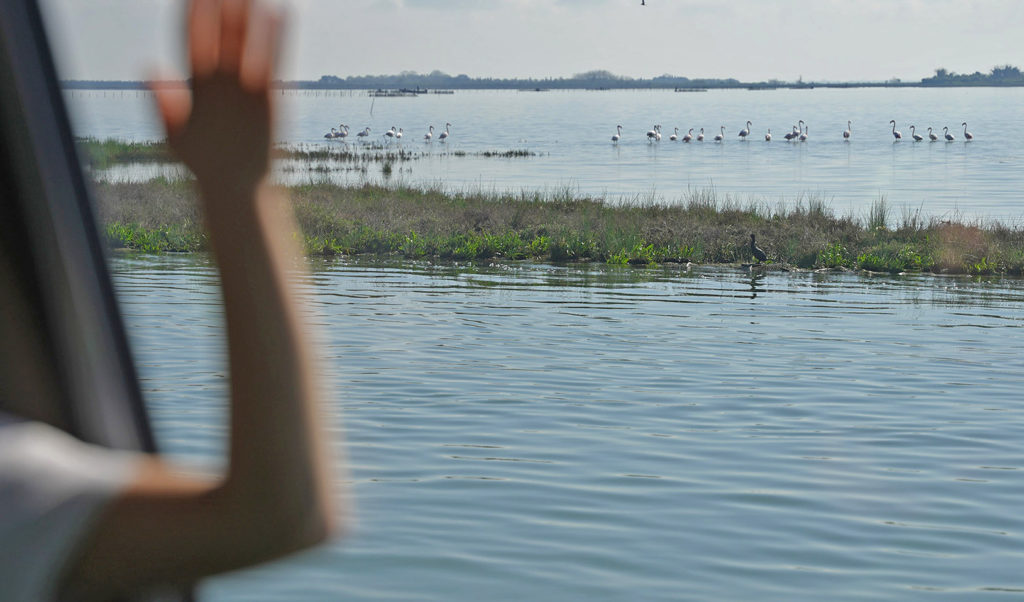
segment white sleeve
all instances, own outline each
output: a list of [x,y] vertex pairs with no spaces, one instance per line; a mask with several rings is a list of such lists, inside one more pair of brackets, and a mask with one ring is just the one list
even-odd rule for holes
[[88,532],[93,520],[106,502],[125,487],[138,468],[138,457],[134,454],[110,450],[84,443],[59,430],[43,424],[29,421],[13,422],[0,415],[0,600],[54,600],[56,595],[57,581],[70,553]]

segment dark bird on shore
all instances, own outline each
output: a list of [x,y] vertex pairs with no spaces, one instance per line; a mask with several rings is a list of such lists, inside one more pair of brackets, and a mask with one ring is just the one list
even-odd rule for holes
[[767,257],[765,252],[755,244],[755,236],[752,232],[750,235],[750,248],[752,255],[756,258],[759,263],[766,261]]

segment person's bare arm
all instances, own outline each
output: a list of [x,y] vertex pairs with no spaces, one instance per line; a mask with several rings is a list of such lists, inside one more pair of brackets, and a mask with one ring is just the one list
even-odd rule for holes
[[272,112],[270,87],[280,19],[246,0],[194,0],[189,7],[188,29],[193,86],[191,94],[171,89],[156,89],[157,104],[167,128],[169,143],[197,177],[213,253],[220,268],[226,317],[231,381],[230,455],[227,473],[220,482],[206,483],[176,476],[158,459],[147,460],[136,481],[108,507],[66,572],[63,590],[74,598],[103,597],[156,585],[185,583],[212,574],[268,560],[322,541],[331,530],[329,475],[317,409],[321,391],[312,367],[313,357],[287,273],[298,269],[290,209],[268,183]]

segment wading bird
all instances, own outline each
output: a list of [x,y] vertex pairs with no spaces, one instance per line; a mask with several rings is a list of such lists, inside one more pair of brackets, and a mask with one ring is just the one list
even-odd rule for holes
[[755,236],[752,232],[750,235],[750,250],[752,255],[756,258],[759,263],[766,261],[767,257],[765,252],[755,244]]
[[963,121],[962,125],[964,128],[964,138],[968,141],[973,140],[973,134],[967,131],[967,123]]
[[616,126],[617,130],[617,134],[612,135],[611,140],[614,143],[618,143],[621,138],[621,132],[622,128],[621,124]]
[[428,131],[424,136],[424,140],[428,141],[428,142],[432,140],[433,136],[434,126],[430,124]]
[[670,141],[676,141],[678,138],[678,127],[674,127],[674,133],[669,137]]
[[916,134],[916,129],[914,125],[910,125],[911,135],[912,139],[916,142],[919,142],[923,140],[923,136]]
[[348,137],[349,133],[349,126],[344,124],[339,124],[339,131],[337,136],[343,139]]
[[805,125],[798,139],[802,142],[806,141],[808,139],[809,131],[809,126]]
[[791,141],[795,138],[799,136],[799,132],[797,130],[797,125],[792,125],[792,131],[784,135],[784,137],[787,141]]
[[696,139],[701,142],[705,140],[704,128],[702,127]]
[[928,135],[929,139],[933,142],[938,140],[938,136],[932,131],[933,129],[934,128],[930,127],[928,129]]
[[337,129],[332,127],[330,132],[325,134],[324,137],[325,138],[329,139],[337,137]]
[[771,131],[770,128],[769,128],[765,136],[765,141],[771,141],[772,137]]
[[843,138],[847,140],[849,140],[852,134],[852,122],[848,120],[848,127],[843,133]]
[[948,133],[948,127],[944,127],[944,138],[948,141],[946,142],[951,142],[955,140],[955,138],[952,134]]
[[897,141],[902,139],[902,134],[894,128],[897,126],[895,120],[891,120],[890,122],[892,126],[892,134]]
[[442,142],[446,141],[450,134],[450,130],[451,124],[447,122],[446,123],[445,131],[440,133],[439,137],[439,141]]
[[391,138],[395,136],[396,132],[396,127],[392,126],[389,130],[384,133],[385,137]]
[[683,136],[682,141],[686,143],[689,143],[693,138],[693,128],[690,128],[687,134]]
[[714,141],[718,142],[722,142],[724,139],[724,125],[723,125],[721,126],[720,127],[720,134],[714,137]]
[[371,129],[368,125],[364,130],[358,133],[357,136],[361,138],[365,138],[369,136]]
[[398,132],[394,133],[396,134],[394,135],[396,139],[401,139],[403,136],[403,128],[399,128]]
[[748,120],[746,123],[746,127],[738,133],[738,136],[744,140],[750,133],[750,129],[752,125],[751,121]]

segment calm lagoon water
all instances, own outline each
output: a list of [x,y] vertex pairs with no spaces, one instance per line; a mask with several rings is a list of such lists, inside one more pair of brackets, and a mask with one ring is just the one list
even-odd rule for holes
[[[210,581],[201,590],[204,600],[868,600],[999,599],[1024,593],[1024,406],[1024,284],[1019,280],[772,273],[759,276],[731,269],[623,269],[601,266],[498,265],[483,267],[341,260],[316,264],[302,287],[315,297],[311,316],[324,347],[323,364],[335,389],[329,408],[340,449],[342,420],[352,474],[339,475],[355,492],[357,525],[350,538],[283,564]],[[113,271],[160,442],[175,458],[213,464],[223,451],[225,374],[215,270],[203,256],[114,258]]]
[[[280,174],[287,183],[329,178],[342,183],[379,182],[483,191],[562,190],[605,196],[611,201],[655,198],[669,203],[680,199],[687,190],[713,188],[723,195],[775,205],[809,195],[823,197],[839,213],[865,214],[873,201],[884,195],[897,211],[919,211],[926,216],[996,219],[1017,223],[1024,213],[1024,110],[1024,88],[725,90],[691,93],[667,91],[459,91],[451,95],[426,95],[413,98],[372,98],[364,92],[291,92],[280,96],[283,115],[279,138],[284,144],[341,147],[343,143],[323,140],[323,133],[343,122],[351,126],[351,137],[370,126],[373,142],[383,143],[385,131],[394,126],[405,129],[403,142],[390,144],[423,156],[397,165],[386,181],[378,163],[365,172],[336,169],[329,174],[301,170]],[[146,92],[67,92],[76,135],[153,141],[163,136]],[[909,126],[913,124],[923,136],[930,125],[940,136],[947,125],[958,141],[912,143]],[[708,142],[687,144],[667,141],[675,129],[705,128]],[[453,124],[449,143],[425,145],[421,138],[431,124],[441,131],[447,121]],[[810,140],[801,144],[788,144],[781,138],[800,119],[808,123]],[[511,159],[483,158],[472,153],[526,149],[536,156]],[[106,177],[146,178],[160,172],[137,165]],[[664,137],[660,144],[648,144],[645,134],[654,124],[662,124]],[[753,122],[751,140],[741,142],[736,135],[748,119]],[[904,141],[894,144],[888,120],[896,119]],[[609,141],[617,125],[623,125],[623,140],[616,146]],[[964,143],[961,123],[967,121],[976,140]],[[726,136],[723,144],[709,142],[724,124]],[[854,123],[852,140],[841,139],[849,119]],[[770,127],[775,141],[762,140]]]

